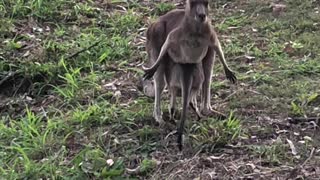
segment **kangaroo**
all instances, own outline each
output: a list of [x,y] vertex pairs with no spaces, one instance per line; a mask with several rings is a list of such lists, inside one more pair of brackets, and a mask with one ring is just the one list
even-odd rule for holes
[[197,108],[193,108],[192,106],[196,105],[196,93],[202,88],[201,99],[201,109],[215,111],[211,108],[210,101],[210,84],[212,69],[216,51],[223,65],[226,76],[231,82],[236,83],[236,77],[234,73],[227,65],[219,40],[208,19],[208,0],[187,0],[187,2],[185,10],[174,10],[159,18],[159,20],[150,26],[147,31],[147,40],[146,47],[149,58],[149,68],[143,67],[145,73],[143,78],[144,82],[154,76],[155,91],[154,118],[161,124],[163,123],[162,114],[160,107],[160,97],[166,81],[169,87],[171,96],[170,101],[170,117],[174,110],[177,87],[181,88],[182,94],[182,113],[178,130],[178,141],[179,149],[182,150],[182,137],[184,124],[189,104],[197,113],[199,115]]

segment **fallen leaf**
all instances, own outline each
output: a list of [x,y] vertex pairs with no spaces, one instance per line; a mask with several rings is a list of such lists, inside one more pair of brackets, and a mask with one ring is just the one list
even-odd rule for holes
[[114,141],[116,144],[120,144],[119,140],[116,138],[115,137]]
[[253,171],[255,168],[256,170],[256,166],[252,163],[247,163],[246,165],[251,167]]
[[208,159],[215,160],[222,159],[224,156],[224,154],[223,154],[219,156],[213,156],[213,155],[208,157]]
[[115,85],[115,84],[117,80],[113,80],[115,81],[108,83],[102,86],[107,89],[116,90],[117,89]]
[[313,141],[311,137],[307,136],[304,136],[304,140]]
[[299,136],[301,134],[298,132],[294,132],[295,137],[296,136]]
[[43,28],[38,27],[34,27],[32,28],[34,32],[38,32],[42,33],[43,32]]
[[254,32],[258,32],[259,31],[255,28],[252,28],[253,33]]
[[121,91],[117,90],[114,94],[114,97],[119,98],[121,95]]
[[136,173],[138,173],[140,170],[140,166],[135,167],[137,168],[132,169],[126,168],[126,171],[131,174]]
[[22,57],[26,57],[30,55],[30,51],[29,50],[25,52],[27,53],[24,53]]
[[26,96],[26,100],[28,101],[32,101],[33,100],[30,96]]
[[287,133],[290,131],[286,130],[279,130],[275,132],[278,134],[285,133]]
[[106,161],[109,166],[112,166],[114,163],[115,162],[111,159],[109,159]]
[[286,139],[290,147],[291,151],[293,155],[297,155],[297,151],[292,141],[288,139]]

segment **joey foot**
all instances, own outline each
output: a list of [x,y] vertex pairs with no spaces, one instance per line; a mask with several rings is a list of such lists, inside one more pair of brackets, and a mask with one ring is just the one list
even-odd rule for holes
[[202,113],[201,113],[196,105],[190,102],[189,104],[192,109],[196,114],[199,121],[201,118],[203,118],[203,117]]

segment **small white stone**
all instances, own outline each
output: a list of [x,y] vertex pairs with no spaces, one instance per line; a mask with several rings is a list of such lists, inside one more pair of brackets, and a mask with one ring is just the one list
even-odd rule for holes
[[109,166],[112,166],[114,163],[115,162],[111,159],[109,159],[106,161]]

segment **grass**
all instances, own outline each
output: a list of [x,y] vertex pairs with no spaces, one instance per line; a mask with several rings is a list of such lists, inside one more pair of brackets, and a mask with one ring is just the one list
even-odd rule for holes
[[[282,2],[287,6],[286,11],[275,17],[270,6],[271,1],[230,1],[221,0],[211,3],[211,19],[220,38],[229,66],[236,71],[239,82],[236,86],[232,85],[225,79],[222,66],[217,61],[214,71],[212,83],[212,105],[230,116],[225,120],[218,120],[210,116],[197,122],[192,113],[187,122],[184,154],[178,154],[175,135],[176,125],[168,122],[168,127],[159,128],[152,117],[153,100],[144,96],[137,88],[138,79],[142,74],[140,66],[147,59],[144,46],[145,28],[160,15],[174,8],[175,4],[133,1],[78,1],[56,0],[51,1],[35,0],[24,1],[0,0],[0,179],[116,179],[127,178],[136,179],[169,178],[173,179],[182,178],[192,179],[209,177],[244,178],[286,178],[294,173],[291,169],[297,169],[304,173],[303,178],[315,178],[320,176],[312,167],[319,167],[319,153],[317,148],[320,142],[317,123],[311,119],[320,116],[319,101],[320,48],[319,39],[320,28],[319,3],[313,0],[301,1],[287,0]],[[167,107],[168,99],[165,93],[162,106],[166,120],[168,115]],[[286,139],[291,140],[297,150],[298,155],[294,155]],[[245,163],[257,168],[248,173],[243,167]],[[288,119],[300,118],[300,122],[293,124]],[[316,149],[312,155],[312,148]]]

